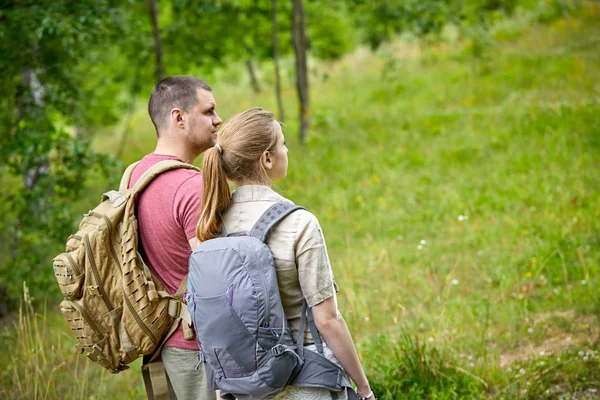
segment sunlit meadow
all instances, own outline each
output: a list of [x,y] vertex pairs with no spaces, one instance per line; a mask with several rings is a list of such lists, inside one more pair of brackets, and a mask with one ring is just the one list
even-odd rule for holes
[[[592,399],[600,397],[600,291],[600,8],[593,2],[571,14],[545,25],[531,24],[524,15],[494,28],[491,42],[476,58],[472,43],[448,32],[443,43],[427,45],[406,37],[373,53],[363,48],[333,64],[312,64],[312,125],[308,143],[301,147],[296,138],[295,102],[292,73],[285,75],[286,137],[290,150],[290,175],[277,185],[281,193],[314,212],[321,220],[340,293],[338,302],[355,338],[368,373],[380,399],[419,398],[532,398]],[[13,329],[3,331],[2,378],[1,398],[140,398],[144,393],[138,366],[115,377],[74,354],[72,337],[58,316],[55,302],[34,317],[32,308],[25,303]],[[217,74],[212,83],[222,118],[255,105],[277,110],[272,90],[255,95],[243,81],[241,67],[234,66]],[[133,118],[123,161],[131,162],[153,149],[154,135],[142,102]],[[98,134],[97,149],[110,151],[118,146],[122,125]],[[271,65],[262,66],[264,83],[271,82]],[[90,188],[96,199],[104,188]]]

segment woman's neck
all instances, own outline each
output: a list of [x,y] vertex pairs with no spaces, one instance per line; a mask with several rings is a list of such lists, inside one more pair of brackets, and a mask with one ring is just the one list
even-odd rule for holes
[[257,185],[270,187],[272,186],[258,181],[252,180],[244,180],[242,181],[236,182],[236,186],[239,187],[244,186]]

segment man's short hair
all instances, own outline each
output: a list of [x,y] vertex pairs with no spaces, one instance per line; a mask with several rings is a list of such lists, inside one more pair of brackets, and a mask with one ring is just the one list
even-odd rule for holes
[[203,89],[212,92],[212,88],[204,81],[192,76],[183,76],[179,75],[164,78],[155,85],[151,94],[148,106],[148,111],[151,119],[156,129],[157,134],[166,127],[172,109],[179,108],[185,111],[189,111],[195,105],[198,100],[198,89]]

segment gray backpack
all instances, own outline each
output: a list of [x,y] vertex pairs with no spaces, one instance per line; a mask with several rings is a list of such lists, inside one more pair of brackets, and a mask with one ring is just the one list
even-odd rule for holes
[[[201,349],[199,357],[205,364],[208,378],[212,389],[221,389],[221,398],[242,400],[259,399],[272,399],[288,385],[325,388],[331,391],[333,400],[337,398],[336,394],[348,388],[349,399],[358,399],[343,370],[323,356],[323,349],[310,309],[304,301],[298,342],[294,344],[283,309],[279,293],[273,257],[265,242],[270,229],[288,215],[303,207],[281,202],[270,207],[249,232],[237,232],[203,242],[197,246],[190,258],[187,303]],[[307,320],[319,353],[304,348],[304,328]]]

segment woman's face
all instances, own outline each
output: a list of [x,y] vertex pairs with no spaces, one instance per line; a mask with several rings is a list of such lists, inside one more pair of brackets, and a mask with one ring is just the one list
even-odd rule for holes
[[269,152],[272,165],[270,169],[267,170],[267,173],[270,179],[274,182],[282,179],[286,176],[287,172],[288,164],[288,159],[287,154],[288,150],[285,144],[285,139],[281,129],[279,129],[277,141],[272,151]]

